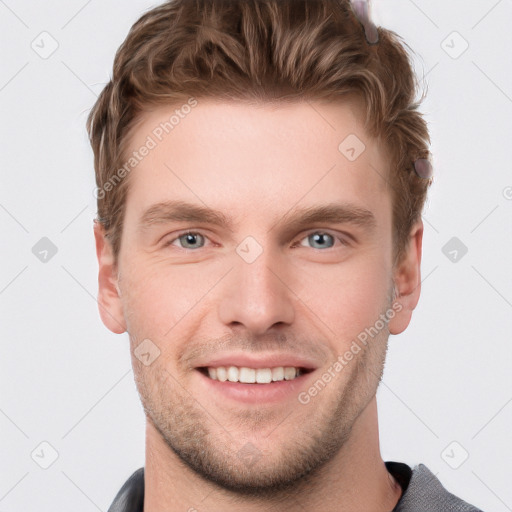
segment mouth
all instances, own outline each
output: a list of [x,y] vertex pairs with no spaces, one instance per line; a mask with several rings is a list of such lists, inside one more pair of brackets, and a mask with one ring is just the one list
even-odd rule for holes
[[303,367],[283,366],[279,366],[264,368],[253,368],[244,366],[240,367],[239,366],[217,366],[199,367],[197,368],[203,375],[212,380],[222,382],[228,382],[246,384],[269,384],[284,381],[292,381],[306,374],[311,373],[314,369]]
[[298,354],[289,352],[260,353],[257,358],[254,354],[239,352],[227,353],[223,352],[211,357],[196,361],[194,374],[199,377],[196,382],[198,387],[199,396],[209,396],[218,407],[223,408],[230,402],[252,407],[293,403],[302,389],[307,388],[322,365],[321,361],[312,360]]

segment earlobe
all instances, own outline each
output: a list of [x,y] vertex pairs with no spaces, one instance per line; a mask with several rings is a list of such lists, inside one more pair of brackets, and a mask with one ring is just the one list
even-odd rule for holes
[[397,312],[394,317],[390,319],[388,327],[391,334],[399,334],[405,330],[409,324],[414,310],[419,300],[421,288],[421,265],[423,224],[421,220],[415,224],[411,230],[408,244],[403,257],[394,270],[394,278],[396,295],[394,308]]
[[95,220],[94,227],[94,233],[96,245],[96,252],[99,266],[98,281],[98,303],[100,316],[105,326],[114,333],[121,334],[126,331],[126,323],[124,317],[120,293],[111,244],[105,236],[105,231],[103,225],[99,222]]

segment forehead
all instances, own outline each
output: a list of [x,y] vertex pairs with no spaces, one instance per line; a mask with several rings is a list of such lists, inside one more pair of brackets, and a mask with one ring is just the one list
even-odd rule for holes
[[138,152],[137,162],[129,176],[130,183],[127,201],[127,212],[135,211],[139,213],[150,204],[171,199],[198,202],[219,209],[225,208],[242,216],[247,211],[272,214],[277,218],[294,205],[308,205],[337,201],[348,201],[373,210],[389,207],[389,191],[387,186],[388,158],[385,147],[364,132],[364,107],[353,98],[346,101],[306,101],[290,103],[253,103],[202,99],[156,108],[142,116],[130,136],[128,156]]

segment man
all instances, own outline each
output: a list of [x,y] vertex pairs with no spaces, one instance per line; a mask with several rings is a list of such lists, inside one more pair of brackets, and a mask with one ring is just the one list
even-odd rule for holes
[[375,392],[382,376],[389,334],[403,333],[419,300],[423,225],[420,216],[431,179],[427,127],[414,102],[414,77],[408,56],[394,33],[372,26],[364,4],[351,5],[345,0],[175,0],[150,10],[135,23],[116,56],[113,76],[91,111],[87,124],[95,159],[99,216],[94,228],[99,266],[99,303],[102,320],[113,333],[129,333],[134,376],[147,419],[145,466],[134,473],[115,497],[110,512],[317,510],[343,512],[475,511],[479,510],[449,493],[426,467],[381,460]]

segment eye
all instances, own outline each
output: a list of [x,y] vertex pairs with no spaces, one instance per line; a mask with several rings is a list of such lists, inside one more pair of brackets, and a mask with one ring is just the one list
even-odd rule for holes
[[[170,239],[164,243],[164,248],[174,244],[175,241],[179,241],[182,249],[194,249],[201,248],[204,244],[205,236],[197,232],[188,231],[188,232],[183,233],[172,239]],[[198,244],[201,239],[203,239],[203,243],[198,246]]]
[[[313,244],[313,248],[318,249],[329,249],[333,247],[338,239],[342,245],[348,245],[348,242],[329,233],[321,231],[316,231],[308,234],[301,242],[306,240]],[[302,246],[305,246],[304,242],[299,244]]]
[[[303,241],[308,241],[313,248],[322,250],[323,249],[330,249],[334,247],[337,239],[343,246],[349,246],[348,242],[345,240],[327,232],[321,231],[316,231],[310,233],[294,245],[294,247],[298,245],[307,246]],[[189,231],[182,233],[177,236],[166,241],[163,246],[166,247],[174,245],[179,241],[179,246],[183,249],[190,249],[192,250],[204,247],[207,237],[199,232]]]

